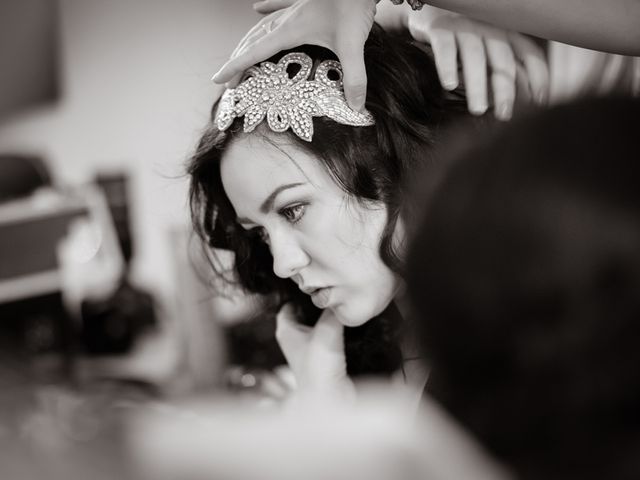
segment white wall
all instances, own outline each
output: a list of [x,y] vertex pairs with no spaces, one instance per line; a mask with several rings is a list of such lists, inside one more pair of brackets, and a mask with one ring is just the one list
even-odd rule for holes
[[216,88],[209,78],[224,61],[242,35],[259,18],[251,9],[250,0],[61,0],[61,68],[63,97],[56,105],[25,113],[0,123],[0,152],[34,152],[43,154],[51,163],[57,179],[65,183],[83,182],[93,176],[97,171],[124,168],[130,173],[132,182],[134,229],[137,240],[137,259],[133,267],[134,279],[162,295],[173,293],[175,284],[168,230],[188,223],[186,179],[178,177],[207,119]]

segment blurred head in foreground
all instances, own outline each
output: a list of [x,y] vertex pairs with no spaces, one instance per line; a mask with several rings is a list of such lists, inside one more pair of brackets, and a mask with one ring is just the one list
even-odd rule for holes
[[512,124],[457,154],[449,171],[434,193],[409,258],[409,283],[414,305],[423,325],[423,340],[435,373],[433,393],[455,417],[522,478],[636,478],[640,472],[640,161],[640,101],[608,98],[559,107]]

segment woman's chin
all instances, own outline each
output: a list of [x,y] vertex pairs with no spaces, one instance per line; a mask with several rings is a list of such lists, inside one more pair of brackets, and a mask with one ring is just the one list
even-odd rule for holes
[[354,306],[344,305],[338,305],[338,306],[331,308],[337,320],[346,327],[358,327],[366,323],[373,318],[381,313],[382,309],[380,312],[369,309],[355,308]]

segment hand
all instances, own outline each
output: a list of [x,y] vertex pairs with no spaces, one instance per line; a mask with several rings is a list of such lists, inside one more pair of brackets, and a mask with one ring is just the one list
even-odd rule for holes
[[431,44],[438,73],[443,87],[449,90],[456,88],[459,82],[457,57],[459,53],[466,90],[468,106],[472,113],[480,115],[488,109],[489,102],[488,75],[497,119],[507,120],[511,117],[516,95],[516,83],[520,94],[525,97],[530,96],[539,103],[544,103],[548,97],[549,83],[549,72],[544,51],[527,36],[514,32],[509,32],[463,16],[433,7],[426,6],[422,10],[406,15],[407,28],[415,40]]
[[279,404],[291,398],[295,393],[297,389],[296,380],[293,372],[288,365],[281,365],[268,372],[263,372],[259,377],[259,394],[263,405],[275,404]]
[[265,0],[255,5],[256,10],[262,13],[272,12],[259,22],[243,39],[231,59],[214,75],[213,80],[218,83],[237,81],[237,76],[249,67],[272,56],[280,51],[306,44],[312,44],[324,47],[334,52],[344,67],[343,78],[346,100],[352,109],[362,111],[365,103],[367,82],[363,56],[364,45],[373,24],[376,7],[375,0],[276,0]]
[[328,393],[342,395],[348,398],[354,395],[354,386],[347,374],[344,341],[344,327],[336,318],[330,310],[324,310],[315,326],[311,327],[303,325],[299,323],[291,305],[287,303],[277,315],[276,338],[291,369],[296,379],[298,393]]

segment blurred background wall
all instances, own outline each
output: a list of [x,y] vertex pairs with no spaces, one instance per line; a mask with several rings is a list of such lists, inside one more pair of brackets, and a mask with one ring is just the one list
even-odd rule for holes
[[[0,151],[40,155],[49,161],[54,178],[58,183],[73,184],[89,181],[97,172],[124,170],[130,177],[132,227],[136,244],[132,275],[136,282],[164,298],[175,298],[177,285],[172,247],[172,235],[189,227],[186,201],[187,183],[183,175],[183,166],[207,120],[216,89],[210,77],[224,61],[242,35],[257,19],[248,0],[60,0],[57,4],[58,97],[54,102],[13,113],[0,119]],[[11,0],[2,7],[8,11]],[[13,52],[20,58],[20,50]]]

